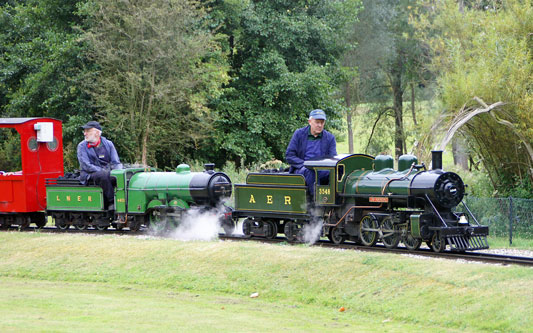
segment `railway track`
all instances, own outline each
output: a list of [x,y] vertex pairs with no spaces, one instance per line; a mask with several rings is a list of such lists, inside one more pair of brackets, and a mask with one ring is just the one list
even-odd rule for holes
[[[376,246],[370,247],[347,243],[337,245],[325,240],[321,240],[313,245],[316,246],[331,248],[363,251],[368,252],[391,253],[402,255],[409,255],[425,257],[440,258],[454,260],[461,260],[494,264],[507,265],[517,265],[533,267],[533,258],[529,257],[511,256],[486,253],[470,252],[459,253],[448,251],[437,253],[427,249],[420,249],[416,251],[410,251],[404,248],[388,249],[383,246]],[[233,236],[219,235],[219,238],[225,240],[253,240],[268,243],[281,243],[286,242],[289,244],[302,244],[300,243],[290,243],[284,238],[267,239],[263,238],[250,238],[239,236]]]
[[[404,248],[388,249],[379,245],[371,247],[348,243],[338,245],[326,240],[321,240],[313,245],[328,248],[330,248],[382,253],[392,253],[400,255],[406,255],[454,260],[460,260],[492,264],[509,265],[517,265],[533,267],[533,257],[526,257],[496,254],[479,252],[465,252],[461,253],[446,251],[440,253],[436,253],[428,249],[420,249],[416,251],[410,251]],[[108,234],[127,235],[144,235],[148,234],[148,230],[141,230],[137,232],[133,232],[129,230],[119,230],[115,229],[101,230],[92,229],[80,230],[73,228],[66,230],[61,230],[55,227],[48,227],[40,228],[30,227],[23,230],[28,232],[55,233],[76,233],[99,234],[110,235]],[[302,244],[298,242],[293,243],[289,242],[283,237],[278,237],[271,239],[255,237],[233,236],[228,236],[224,234],[219,234],[219,239],[223,240],[242,241],[256,241],[266,243],[275,243]],[[0,229],[2,231],[19,231],[20,229],[15,227],[11,227],[6,229]]]

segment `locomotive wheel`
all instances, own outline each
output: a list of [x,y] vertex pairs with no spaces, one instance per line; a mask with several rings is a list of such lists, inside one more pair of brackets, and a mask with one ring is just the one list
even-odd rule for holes
[[78,224],[75,224],[75,228],[78,230],[82,231],[87,229],[87,225],[82,223]]
[[269,239],[275,239],[278,233],[278,229],[276,223],[272,221],[264,221],[267,231],[265,235],[265,237]]
[[378,222],[376,218],[370,215],[365,215],[361,221],[359,227],[360,236],[362,244],[367,246],[371,246],[375,245],[378,239],[378,233],[379,229]]
[[439,253],[444,251],[446,247],[446,240],[441,237],[439,232],[435,232],[432,237],[431,243],[431,247],[433,251]]
[[[149,213],[148,218],[148,225],[150,230],[156,234],[160,234],[164,233],[167,229],[167,220],[166,216],[162,216],[161,212],[157,211],[158,210],[154,210]],[[123,224],[121,223],[116,223],[114,227],[118,230],[122,230]]]
[[328,239],[335,244],[340,244],[344,243],[346,239],[346,235],[343,232],[341,228],[335,227],[334,228],[330,228],[328,235]]
[[398,227],[393,223],[392,218],[389,216],[384,218],[381,224],[381,230],[383,235],[381,240],[386,248],[393,249],[397,247],[400,241],[400,235]]
[[108,226],[106,225],[96,225],[95,228],[99,231],[104,231],[108,229]]
[[410,251],[418,250],[420,247],[422,242],[421,239],[412,237],[412,234],[408,233],[406,237],[403,240],[403,242],[406,248]]
[[141,224],[141,223],[137,221],[133,221],[129,223],[129,227],[130,231],[136,232],[140,230]]
[[36,225],[38,229],[42,229],[47,223],[47,221],[45,220],[41,220],[43,221],[39,221],[35,222]]
[[296,223],[292,222],[288,222],[284,224],[284,233],[288,241],[293,242],[297,240],[298,230]]

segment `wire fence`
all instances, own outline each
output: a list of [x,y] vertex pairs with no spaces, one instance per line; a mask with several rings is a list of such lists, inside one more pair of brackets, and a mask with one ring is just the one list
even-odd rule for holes
[[464,200],[480,224],[489,226],[489,234],[493,236],[504,237],[508,237],[511,245],[513,237],[533,239],[533,199],[525,199],[509,197],[507,198],[480,198],[467,196]]

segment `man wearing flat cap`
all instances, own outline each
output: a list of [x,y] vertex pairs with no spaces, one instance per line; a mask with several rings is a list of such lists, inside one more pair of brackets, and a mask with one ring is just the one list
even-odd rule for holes
[[[290,173],[302,174],[306,181],[310,195],[314,196],[315,172],[304,167],[304,161],[315,159],[320,159],[337,155],[336,147],[336,143],[334,135],[324,129],[326,119],[326,115],[324,111],[320,109],[315,109],[310,112],[307,126],[296,130],[293,135],[286,151],[286,160],[290,165]],[[319,171],[318,176],[320,181],[326,181],[329,176],[329,171]]]
[[87,184],[88,180],[103,188],[104,199],[107,209],[114,210],[114,192],[110,174],[111,169],[122,169],[122,165],[119,159],[115,146],[112,142],[101,135],[102,129],[99,123],[95,121],[90,121],[82,126],[85,139],[77,145],[77,155],[80,165],[80,180],[82,184]]

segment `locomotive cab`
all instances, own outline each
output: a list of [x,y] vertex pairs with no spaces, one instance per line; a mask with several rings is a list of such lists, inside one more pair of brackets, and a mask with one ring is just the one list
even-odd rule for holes
[[338,159],[332,158],[313,161],[308,161],[304,162],[304,166],[309,169],[314,171],[316,181],[314,185],[315,193],[314,202],[316,206],[331,206],[336,204],[336,180]]

